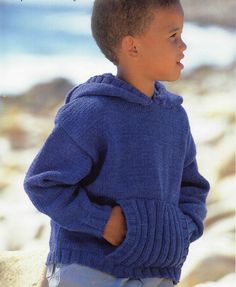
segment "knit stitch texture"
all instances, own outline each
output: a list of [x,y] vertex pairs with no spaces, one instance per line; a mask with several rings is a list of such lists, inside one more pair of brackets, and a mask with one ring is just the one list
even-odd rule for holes
[[[29,197],[38,210],[48,215],[51,219],[50,251],[46,263],[74,263],[83,264],[118,277],[144,278],[149,277],[163,277],[172,279],[176,285],[180,279],[182,266],[188,253],[190,243],[196,240],[202,235],[204,227],[203,223],[206,213],[205,201],[210,188],[209,182],[199,173],[196,158],[196,147],[192,136],[187,114],[182,105],[183,98],[167,91],[161,82],[155,82],[155,91],[151,99],[126,82],[110,74],[104,74],[90,78],[87,82],[77,86],[67,94],[65,103],[57,112],[54,128],[30,166],[25,178],[24,187]],[[111,208],[118,204],[123,209],[127,226],[127,233],[123,242],[117,247],[111,245],[102,236],[104,228],[110,216]]]

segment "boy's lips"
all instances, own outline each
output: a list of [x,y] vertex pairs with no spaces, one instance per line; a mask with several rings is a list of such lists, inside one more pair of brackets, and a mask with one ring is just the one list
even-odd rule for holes
[[184,58],[184,54],[179,60],[176,61],[178,62],[176,62],[178,66],[180,66],[181,69],[185,68],[184,67],[184,66],[180,61]]

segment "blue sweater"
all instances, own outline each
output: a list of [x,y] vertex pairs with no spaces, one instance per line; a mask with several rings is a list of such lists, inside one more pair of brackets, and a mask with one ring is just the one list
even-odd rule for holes
[[[154,94],[151,99],[129,84],[110,74],[105,74],[93,77],[83,84],[77,86],[67,95],[65,103],[57,112],[54,128],[32,163],[26,175],[24,183],[25,190],[36,208],[51,218],[50,250],[46,264],[58,262],[83,264],[111,274],[117,277],[143,278],[148,277],[163,277],[172,279],[176,285],[179,280],[182,266],[188,253],[189,244],[200,237],[203,232],[203,221],[206,215],[205,201],[210,188],[209,182],[199,173],[196,158],[196,148],[190,129],[188,117],[182,105],[183,98],[167,91],[160,82],[156,81]],[[127,233],[123,242],[117,247],[111,245],[102,237],[103,231],[114,205],[120,205],[124,213],[127,226]]]

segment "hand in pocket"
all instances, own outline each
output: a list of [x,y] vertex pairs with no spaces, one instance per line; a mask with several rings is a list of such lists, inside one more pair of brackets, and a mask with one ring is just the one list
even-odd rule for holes
[[118,206],[113,207],[112,210],[110,217],[104,229],[103,234],[103,238],[108,241],[108,242],[114,246],[117,246],[121,244],[125,237],[127,230],[124,213],[123,212],[120,206],[116,205]]

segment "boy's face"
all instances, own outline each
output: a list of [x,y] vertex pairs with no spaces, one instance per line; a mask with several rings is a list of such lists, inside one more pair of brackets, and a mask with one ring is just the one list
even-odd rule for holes
[[148,80],[154,81],[158,80],[167,81],[174,81],[178,79],[181,73],[181,70],[184,68],[180,61],[184,56],[183,52],[186,48],[185,43],[181,40],[181,35],[183,27],[183,11],[181,5],[177,4],[169,8],[158,10],[153,10],[154,18],[146,32],[143,35],[135,37],[138,44],[138,66],[143,76]]

